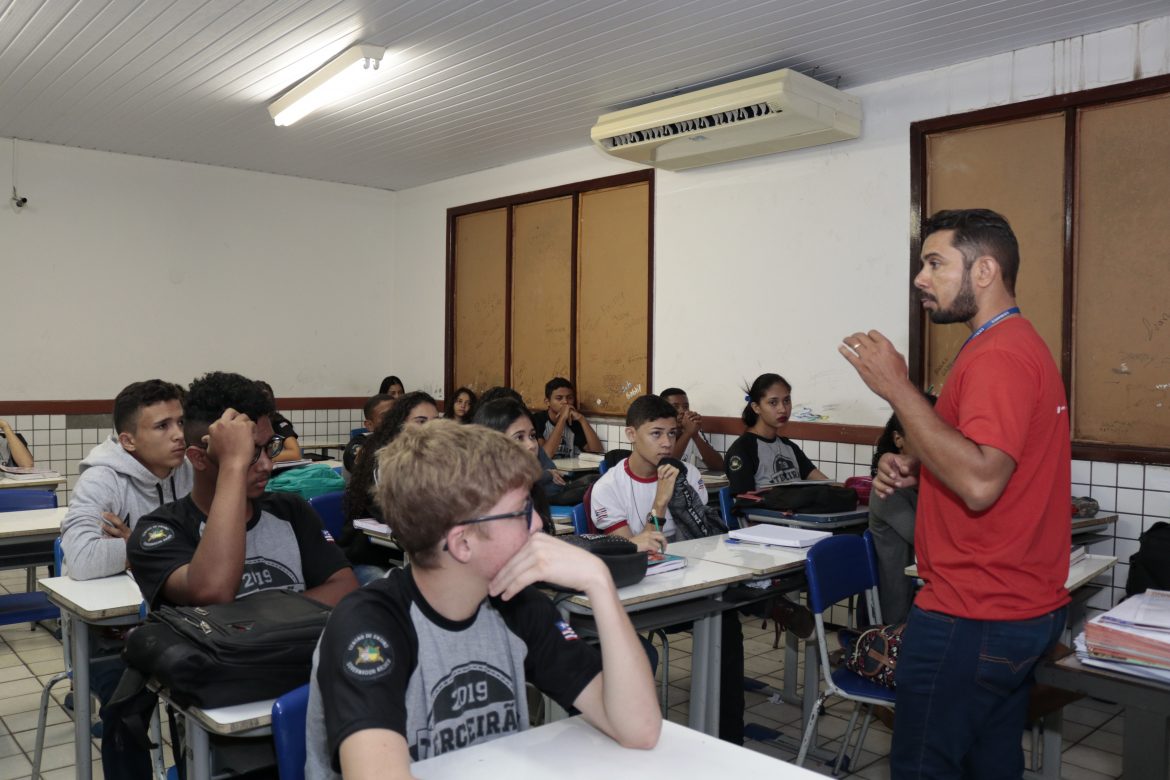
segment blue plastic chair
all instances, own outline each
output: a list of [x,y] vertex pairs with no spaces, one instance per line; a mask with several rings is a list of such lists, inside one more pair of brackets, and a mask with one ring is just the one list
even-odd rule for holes
[[[863,744],[872,716],[872,706],[893,706],[895,695],[893,690],[866,679],[842,667],[835,669],[829,664],[825,628],[824,613],[836,604],[855,596],[864,596],[868,607],[871,625],[881,624],[877,593],[876,564],[864,539],[854,535],[839,535],[821,540],[809,550],[805,565],[810,610],[814,613],[819,657],[825,688],[814,705],[803,736],[796,764],[802,766],[814,735],[817,720],[825,702],[832,695],[856,702],[833,767],[834,775],[851,763]],[[858,716],[864,709],[864,716],[856,744],[847,759]]]
[[[59,618],[59,610],[49,602],[47,594],[35,590],[35,566],[29,566],[28,592],[24,593],[7,594],[0,596],[0,625],[11,625],[26,622],[34,624],[39,621]],[[56,508],[58,504],[56,492],[33,488],[0,489],[0,512],[6,512]]]
[[598,475],[604,475],[609,468],[609,467],[605,461],[601,461],[598,465]]
[[57,495],[54,491],[34,488],[13,488],[0,490],[0,512],[22,511],[27,510],[56,508],[58,504]]
[[365,426],[351,429],[350,434],[351,439],[356,436],[363,435],[369,432]]
[[340,540],[345,523],[344,501],[345,491],[333,491],[309,499],[309,503],[321,518],[326,529],[335,540]]
[[306,757],[305,739],[307,710],[310,687],[307,683],[275,699],[273,703],[271,725],[275,745],[278,773],[280,780],[303,780]]
[[718,500],[722,518],[728,530],[734,530],[740,528],[740,524],[738,516],[733,511],[733,506],[734,500],[729,486],[725,486],[718,491]]
[[588,533],[588,525],[585,504],[581,503],[572,507],[572,522],[575,534],[580,535]]

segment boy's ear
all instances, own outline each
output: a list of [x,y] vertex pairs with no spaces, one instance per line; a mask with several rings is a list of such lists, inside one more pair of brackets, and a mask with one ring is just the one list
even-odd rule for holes
[[117,434],[118,440],[123,449],[129,452],[134,452],[136,448],[134,437],[130,432],[121,432]]
[[187,445],[185,452],[186,458],[191,463],[193,468],[200,471],[207,470],[210,464],[207,451],[201,447]]
[[468,529],[468,526],[454,526],[448,530],[444,538],[443,549],[453,557],[460,563],[466,563],[470,560],[471,554],[471,550],[466,537]]
[[629,442],[633,443],[636,433],[636,428],[632,426],[626,426],[625,431],[626,437]]

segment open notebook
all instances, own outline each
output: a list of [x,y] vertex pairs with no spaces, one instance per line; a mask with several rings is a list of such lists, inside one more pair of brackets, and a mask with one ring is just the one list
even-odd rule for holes
[[736,529],[729,532],[730,538],[749,543],[803,548],[812,546],[816,542],[833,535],[829,532],[774,525],[758,525],[747,528]]

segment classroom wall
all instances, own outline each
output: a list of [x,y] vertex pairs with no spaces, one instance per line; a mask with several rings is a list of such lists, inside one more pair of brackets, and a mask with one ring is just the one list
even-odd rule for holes
[[[739,387],[764,371],[780,371],[794,384],[794,402],[807,416],[863,425],[883,425],[890,409],[867,391],[835,349],[841,339],[855,330],[877,328],[904,351],[908,343],[909,245],[909,126],[912,121],[1105,85],[1170,72],[1170,16],[1153,21],[1030,48],[849,90],[862,99],[866,115],[860,140],[678,173],[656,172],[653,385],[686,387],[693,407],[713,416],[737,416],[744,405]],[[442,385],[443,374],[445,211],[448,207],[621,172],[635,167],[585,147],[399,192],[398,224],[411,226],[394,234],[398,277],[392,316],[395,332],[411,334],[394,345],[395,367],[414,384]]]
[[279,396],[367,396],[388,371],[389,353],[376,339],[361,343],[345,335],[385,333],[389,320],[386,307],[367,304],[374,292],[394,286],[392,253],[396,196],[393,192],[208,166],[19,141],[16,150],[18,190],[30,203],[19,212],[9,204],[13,142],[0,138],[0,285],[3,289],[4,359],[0,374],[1,400],[110,399],[130,380],[159,376],[184,383],[203,371],[223,368],[269,379]]

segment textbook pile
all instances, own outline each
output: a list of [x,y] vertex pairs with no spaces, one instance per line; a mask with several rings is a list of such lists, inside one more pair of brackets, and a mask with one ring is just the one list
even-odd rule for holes
[[1082,644],[1078,636],[1078,654],[1083,662],[1121,672],[1170,682],[1170,591],[1149,590],[1126,600],[1110,611],[1086,623]]

